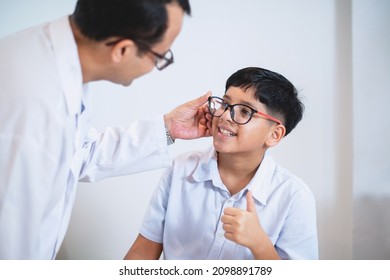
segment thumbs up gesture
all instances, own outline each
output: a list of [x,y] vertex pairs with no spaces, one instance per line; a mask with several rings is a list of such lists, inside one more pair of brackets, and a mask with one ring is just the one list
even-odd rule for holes
[[252,249],[256,248],[263,238],[262,238],[265,234],[260,224],[259,218],[256,211],[255,204],[253,199],[252,194],[249,190],[246,195],[247,205],[247,209],[245,210],[229,207],[224,210],[224,214],[221,219],[225,233],[225,238],[248,248],[252,251]]
[[234,208],[227,208],[224,210],[224,214],[221,219],[225,233],[225,238],[250,249],[255,259],[268,259],[266,260],[275,259],[280,259],[280,257],[274,247],[274,246],[266,233],[261,226],[256,210],[254,201],[251,193],[249,190],[246,195],[247,205],[247,209],[245,210]]

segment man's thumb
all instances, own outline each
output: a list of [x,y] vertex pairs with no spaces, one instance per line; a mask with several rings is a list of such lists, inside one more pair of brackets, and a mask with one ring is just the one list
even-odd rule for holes
[[202,105],[206,103],[209,97],[210,95],[211,97],[211,93],[209,90],[207,93],[202,96],[199,97],[191,101],[191,104],[193,107],[195,109],[202,106]]

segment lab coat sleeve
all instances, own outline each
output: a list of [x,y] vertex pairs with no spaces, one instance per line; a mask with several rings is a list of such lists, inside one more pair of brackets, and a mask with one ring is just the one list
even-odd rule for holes
[[85,156],[85,160],[82,167],[79,180],[86,182],[94,182],[108,177],[125,175],[169,166],[171,162],[168,151],[164,123],[162,115],[155,118],[137,121],[133,123],[126,129],[110,127],[106,129],[103,133],[97,133],[93,128],[90,132],[88,137],[94,141],[86,141],[83,147]]

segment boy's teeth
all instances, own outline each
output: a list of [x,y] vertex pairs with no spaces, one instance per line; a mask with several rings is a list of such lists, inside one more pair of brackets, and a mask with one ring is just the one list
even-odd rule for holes
[[235,136],[237,135],[227,130],[220,128],[220,132],[224,135],[229,136]]

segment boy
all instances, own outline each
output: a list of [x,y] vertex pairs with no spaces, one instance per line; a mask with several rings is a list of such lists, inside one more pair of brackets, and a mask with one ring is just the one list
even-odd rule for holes
[[172,167],[165,172],[152,198],[141,228],[139,235],[124,259],[158,259],[163,251],[165,259],[318,259],[315,201],[313,195],[304,182],[280,166],[266,153],[267,149],[276,146],[295,126],[301,120],[304,108],[293,85],[280,74],[261,68],[249,67],[237,71],[226,82],[225,95],[221,98],[213,96],[209,98],[209,111],[213,117],[211,131],[214,146],[210,151],[185,154],[178,157],[174,160]]

